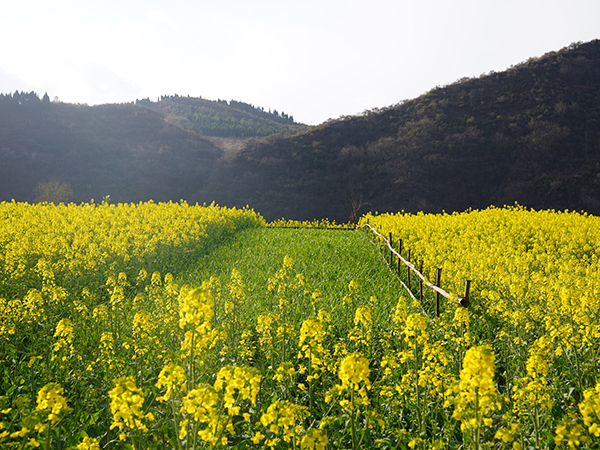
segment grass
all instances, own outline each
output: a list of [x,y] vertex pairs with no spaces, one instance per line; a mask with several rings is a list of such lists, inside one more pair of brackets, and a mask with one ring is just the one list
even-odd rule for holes
[[358,283],[362,298],[377,297],[380,303],[389,305],[389,311],[395,305],[403,289],[396,275],[390,269],[379,248],[374,244],[369,235],[361,231],[350,231],[307,229],[271,229],[257,228],[238,233],[233,239],[202,256],[184,272],[180,274],[177,280],[179,284],[197,285],[213,276],[219,277],[223,285],[229,283],[232,269],[237,269],[242,276],[246,289],[256,303],[256,310],[260,311],[268,298],[267,289],[269,279],[280,269],[284,256],[292,257],[294,271],[303,274],[306,280],[305,289],[312,291],[319,290],[323,293],[325,305],[337,302],[348,292],[348,284],[353,280]]

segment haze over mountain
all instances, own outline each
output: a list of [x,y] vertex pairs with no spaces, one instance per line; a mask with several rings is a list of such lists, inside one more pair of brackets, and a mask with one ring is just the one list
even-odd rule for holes
[[228,149],[242,147],[242,136],[262,136],[276,132],[297,132],[307,127],[295,123],[291,117],[274,112],[266,112],[241,102],[212,101],[174,96],[165,97],[158,102],[140,100],[136,104],[111,104],[96,106],[78,105],[51,101],[46,94],[41,100],[35,92],[0,95],[0,200],[35,201],[37,184],[50,180],[56,180],[71,186],[73,193],[72,201],[79,203],[93,198],[99,200],[108,195],[116,202],[163,201],[186,199],[191,201],[210,200],[201,195]]
[[109,195],[114,201],[179,200],[202,203],[214,200],[226,206],[251,206],[269,219],[284,217],[294,219],[328,218],[343,221],[369,210],[440,212],[518,203],[535,208],[580,209],[600,215],[600,40],[578,43],[503,71],[433,89],[425,95],[392,106],[334,120],[310,128],[294,122],[292,116],[239,102],[212,101],[178,96],[161,97],[160,101],[138,100],[136,104],[89,106],[50,102],[32,93],[0,96],[0,200],[34,201],[37,183],[53,178],[70,185],[75,203]]

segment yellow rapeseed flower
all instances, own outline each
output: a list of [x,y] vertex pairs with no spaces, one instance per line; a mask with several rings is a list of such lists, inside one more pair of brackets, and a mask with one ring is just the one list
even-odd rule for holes
[[123,433],[124,428],[137,429],[147,433],[148,429],[143,420],[154,420],[152,413],[144,414],[143,410],[144,396],[143,391],[137,387],[133,376],[124,376],[114,380],[115,387],[109,391],[110,403],[110,407],[113,419],[110,429],[118,428],[121,431],[120,440],[126,439]]
[[584,423],[590,433],[597,438],[600,437],[600,381],[594,388],[586,389],[583,394],[583,400],[579,405],[579,409],[583,417]]
[[463,367],[460,372],[460,380],[455,389],[455,395],[453,399],[455,406],[453,417],[461,422],[461,430],[476,429],[489,425],[490,421],[489,417],[492,412],[500,408],[500,400],[493,380],[495,369],[494,361],[495,355],[488,345],[469,348],[464,356]]
[[359,390],[361,386],[359,385],[362,383],[368,388],[372,387],[369,378],[370,375],[369,362],[363,355],[357,353],[353,353],[345,357],[341,362],[338,374],[341,381],[341,389],[348,389]]
[[[302,423],[304,419],[309,413],[306,407],[283,400],[279,400],[269,405],[266,412],[261,415],[260,421],[262,425],[267,431],[267,435],[279,435],[283,436],[283,440],[289,444],[296,442],[304,432],[304,428]],[[275,442],[273,439],[271,442]]]
[[77,445],[77,450],[100,450],[100,446],[99,443],[96,438],[85,437],[81,443]]
[[184,369],[180,366],[174,363],[170,363],[163,367],[159,375],[156,387],[160,388],[163,387],[167,389],[164,395],[157,397],[157,400],[161,402],[167,401],[171,399],[175,391],[179,391],[183,392],[185,390],[186,376]]
[[214,386],[217,393],[223,391],[224,405],[230,415],[235,415],[239,414],[239,406],[235,406],[238,400],[250,400],[251,404],[255,405],[262,375],[255,368],[243,366],[225,366],[218,371]]
[[[69,410],[64,394],[64,390],[59,384],[51,382],[47,384],[39,390],[36,401],[36,411],[44,415],[50,426],[54,426],[60,420],[62,415]],[[35,427],[38,432],[42,432],[48,426],[43,422],[39,422]]]
[[73,331],[73,326],[72,322],[68,319],[61,319],[58,323],[53,337],[58,338],[53,347],[53,351],[57,352],[64,348],[70,347],[72,350],[72,343],[74,334]]
[[182,329],[188,324],[194,325],[202,332],[210,329],[214,306],[212,296],[210,290],[205,287],[195,288],[191,288],[183,287],[179,296],[179,314],[180,316],[179,325]]
[[327,435],[318,429],[309,429],[306,433],[302,438],[300,442],[300,448],[303,450],[324,450],[329,442]]

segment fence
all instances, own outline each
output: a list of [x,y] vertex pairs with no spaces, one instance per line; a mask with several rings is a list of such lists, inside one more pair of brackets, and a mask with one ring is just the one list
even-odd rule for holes
[[[271,228],[290,228],[294,229],[301,228],[337,230],[345,231],[356,230],[363,228],[369,228],[374,234],[382,239],[390,250],[390,266],[394,267],[394,258],[397,258],[397,270],[400,275],[403,263],[406,267],[407,283],[399,278],[400,282],[413,299],[417,300],[411,289],[411,271],[419,278],[419,301],[423,304],[423,287],[424,285],[436,292],[435,303],[436,318],[440,316],[440,295],[451,301],[453,297],[441,287],[441,278],[442,268],[436,268],[436,280],[435,284],[428,281],[422,273],[423,269],[423,261],[419,261],[419,269],[410,261],[411,253],[410,248],[407,252],[407,260],[402,255],[402,238],[398,243],[398,252],[393,247],[393,237],[391,232],[389,236],[388,240],[377,230],[368,223],[361,225],[351,227],[337,226],[326,226],[329,224],[324,224],[316,223],[312,226],[294,225],[292,220],[290,223],[278,225],[268,224],[267,226]],[[471,280],[465,280],[465,284],[463,297],[458,297],[458,304],[463,307],[468,308],[470,301],[469,297]]]
[[[419,299],[422,304],[423,300],[423,286],[425,285],[432,289],[436,294],[435,305],[436,317],[440,316],[440,295],[449,300],[453,297],[441,287],[441,278],[442,268],[436,268],[436,282],[434,285],[426,279],[422,273],[423,267],[423,261],[419,261],[419,269],[410,261],[410,250],[407,251],[407,260],[402,255],[402,238],[398,243],[398,252],[393,248],[393,237],[391,232],[389,236],[388,240],[377,230],[367,223],[360,226],[359,228],[369,228],[374,234],[382,239],[390,250],[390,266],[393,267],[395,257],[397,260],[397,268],[399,275],[402,269],[402,264],[406,266],[407,274],[407,284],[400,279],[401,283],[413,299],[417,300],[411,289],[411,271],[419,278]],[[464,296],[458,298],[458,304],[463,307],[468,307],[470,302],[469,297],[471,280],[465,280]]]

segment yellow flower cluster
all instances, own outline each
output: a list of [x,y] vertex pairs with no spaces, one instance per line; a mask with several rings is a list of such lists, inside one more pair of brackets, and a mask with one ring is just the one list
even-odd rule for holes
[[584,399],[579,405],[579,409],[582,415],[585,426],[586,426],[591,434],[597,438],[600,437],[600,383],[597,383],[595,387],[584,391]]
[[341,361],[338,374],[341,381],[341,389],[360,390],[363,386],[368,389],[371,387],[369,361],[365,357],[360,354],[355,353],[347,356]]
[[[431,281],[435,276],[435,267],[442,268],[442,285],[454,299],[462,295],[465,280],[472,280],[470,309],[457,308],[453,302],[442,304],[442,311],[454,316],[452,321],[442,316],[442,331],[447,342],[455,348],[459,356],[473,345],[474,337],[472,319],[485,320],[487,326],[494,324],[495,347],[501,350],[509,390],[507,398],[509,414],[503,415],[504,425],[498,429],[498,439],[508,442],[512,441],[516,447],[539,446],[544,440],[544,428],[554,421],[557,444],[566,441],[571,448],[596,437],[592,412],[593,397],[590,388],[596,381],[595,350],[600,342],[600,269],[600,218],[577,212],[537,211],[516,206],[448,214],[368,214],[360,220],[375,227],[384,235],[403,240],[403,247],[411,250],[412,260],[424,260],[424,275]],[[571,405],[569,418],[558,419],[551,417],[552,406],[570,396],[569,390],[577,392],[577,396],[590,395],[581,404],[578,417],[574,410],[578,405]],[[400,303],[394,314],[394,321],[406,336],[407,314]],[[464,419],[459,402],[453,411],[454,417]],[[491,416],[484,414],[485,422],[471,423],[478,426],[491,424]],[[470,416],[461,426],[468,428],[474,417]],[[490,404],[497,411],[499,403],[492,400]],[[589,423],[586,430],[580,426],[586,419]],[[461,382],[464,386],[466,373],[461,373]],[[400,352],[406,357],[413,358],[406,352]]]
[[265,430],[266,435],[260,432],[256,433],[252,439],[253,443],[260,443],[264,438],[264,444],[268,447],[275,448],[281,440],[280,436],[283,436],[283,441],[289,444],[294,445],[305,431],[302,422],[304,418],[308,416],[308,412],[307,408],[284,400],[279,400],[270,404],[266,412],[261,415],[260,421]]
[[372,336],[372,319],[371,308],[368,306],[360,306],[355,310],[354,322],[354,326],[350,333],[350,339],[354,341],[359,345],[366,346],[370,345]]
[[[194,429],[199,437],[204,441],[215,445],[219,443],[227,444],[226,432],[234,434],[233,417],[240,415],[243,400],[250,401],[250,405],[255,405],[262,376],[254,368],[235,366],[225,366],[219,370],[214,385],[200,383],[196,388],[189,390],[183,398],[181,412],[187,417],[180,422],[179,439],[185,439],[190,429]],[[183,386],[183,375],[177,366],[171,366],[163,370],[163,376],[159,387],[167,387],[167,394],[161,398],[161,401],[171,397],[175,384]],[[197,429],[192,423],[202,424],[202,429]],[[243,416],[248,419],[250,415],[244,411]],[[223,407],[227,411],[224,415]]]
[[250,400],[251,404],[255,405],[262,375],[255,369],[250,367],[230,366],[226,366],[219,369],[214,386],[217,393],[223,391],[224,406],[228,411],[229,416],[238,415],[241,407],[235,405],[238,400]]
[[[6,341],[22,326],[43,321],[49,305],[59,305],[68,295],[66,288],[76,286],[78,280],[84,278],[90,287],[101,284],[110,273],[121,272],[128,269],[133,261],[148,266],[181,265],[185,260],[182,255],[194,254],[212,241],[249,227],[265,226],[264,220],[252,210],[227,209],[215,205],[205,206],[191,206],[184,202],[168,203],[111,204],[105,201],[100,204],[63,205],[15,203],[0,202],[0,339]],[[111,307],[116,307],[128,290],[120,280],[116,280],[111,289]]]
[[405,341],[409,347],[413,348],[420,344],[424,343],[428,340],[427,329],[427,322],[425,317],[422,314],[416,313],[414,314],[410,314],[406,319],[406,323],[402,333]]
[[36,411],[46,415],[45,419],[48,422],[42,421],[37,423],[35,426],[36,431],[42,432],[49,426],[55,425],[60,419],[61,414],[65,412],[69,409],[64,394],[64,389],[56,383],[49,383],[39,390],[37,397],[36,404]]
[[319,318],[313,316],[303,321],[300,330],[300,337],[299,341],[300,349],[298,356],[300,358],[304,357],[309,359],[309,363],[314,370],[322,370],[325,363],[327,363],[328,353],[323,346],[323,341],[326,336],[324,321]]
[[[404,247],[410,249],[414,260],[424,260],[425,274],[430,281],[435,279],[435,267],[442,268],[442,281],[444,289],[458,296],[462,295],[465,279],[473,280],[473,294],[480,294],[494,312],[517,326],[532,327],[517,314],[524,308],[534,317],[542,319],[541,301],[548,301],[551,309],[577,315],[576,321],[583,323],[585,311],[598,304],[591,294],[597,290],[600,274],[594,267],[600,247],[600,218],[574,212],[531,211],[521,207],[503,208],[492,207],[482,211],[435,215],[431,214],[368,214],[361,218],[361,224],[367,223],[381,230],[383,235],[393,234],[394,240],[403,239]],[[530,303],[524,300],[536,297],[540,302]],[[559,328],[558,322],[552,322]]]
[[[0,444],[7,438],[16,439],[28,439],[22,441],[21,449],[26,445],[33,448],[40,447],[40,436],[45,436],[42,441],[47,449],[51,443],[50,432],[60,422],[64,415],[71,411],[67,404],[64,394],[64,389],[57,383],[52,382],[47,384],[38,391],[35,408],[30,416],[24,418],[19,429],[11,433],[5,428],[6,424],[0,420]],[[0,415],[8,414],[14,411],[12,407],[0,410]],[[25,401],[17,401],[15,406],[17,410],[22,408],[23,404],[28,399],[21,399]],[[38,432],[38,438],[31,436],[32,431]]]
[[[49,233],[61,242],[49,242],[29,232],[27,242],[17,234],[24,226],[6,222],[11,237],[0,228],[0,353],[0,361],[10,387],[0,398],[0,444],[51,448],[58,434],[69,433],[64,446],[93,450],[122,438],[128,447],[219,448],[418,448],[559,448],[596,447],[600,439],[600,389],[597,363],[600,340],[600,231],[597,218],[581,214],[526,211],[522,208],[493,208],[461,214],[370,216],[370,223],[401,238],[417,258],[425,260],[425,273],[430,279],[436,266],[443,267],[443,285],[455,298],[462,293],[465,278],[472,279],[470,308],[460,308],[452,301],[443,303],[440,316],[433,314],[430,292],[423,301],[382,295],[347,278],[330,291],[322,279],[314,285],[295,272],[290,256],[257,295],[246,288],[240,272],[233,269],[229,283],[214,277],[197,287],[178,286],[179,276],[155,271],[155,267],[174,267],[200,249],[245,226],[260,226],[260,219],[250,213],[176,205],[105,205],[41,207],[51,225],[60,228]],[[30,219],[41,234],[41,217],[31,206],[0,205],[0,221]],[[111,430],[94,439],[85,436],[98,417],[111,419]],[[68,386],[69,401],[78,411],[67,424],[82,422],[77,430],[61,426],[68,409],[62,386]],[[57,380],[38,392],[37,408],[26,393],[40,381]],[[84,411],[88,404],[105,404],[108,392],[110,410]],[[26,250],[11,245],[13,236]],[[87,233],[86,248],[78,236]],[[172,225],[179,235],[163,229]],[[105,223],[102,214],[117,224]]]
[[166,388],[166,391],[164,395],[157,397],[157,400],[161,402],[168,401],[172,398],[175,391],[184,392],[186,387],[185,383],[187,378],[184,369],[180,366],[171,362],[163,368],[160,373],[156,385],[159,388]]
[[274,277],[269,278],[267,288],[269,292],[274,292],[276,296],[281,313],[284,313],[289,305],[290,297],[289,299],[290,291],[296,290],[304,286],[305,281],[302,274],[296,274],[295,277],[292,273],[293,259],[287,255],[284,258],[282,268],[278,271]]
[[77,450],[100,450],[100,445],[96,438],[85,437],[81,443],[77,445]]
[[[56,354],[60,352],[62,348],[63,349],[69,349],[70,353],[74,353],[74,349],[72,345],[73,337],[73,326],[72,322],[68,319],[61,319],[57,325],[55,330],[54,336],[57,340],[52,348],[54,353],[53,358],[56,358]],[[67,356],[63,356],[63,360],[66,360]]]
[[41,255],[46,264],[46,278],[52,278],[67,269],[73,274],[82,274],[84,270],[100,268],[112,258],[118,257],[125,261],[155,252],[160,245],[180,246],[191,245],[200,238],[208,236],[214,227],[235,229],[241,227],[263,225],[264,221],[251,210],[227,209],[212,205],[206,207],[190,206],[185,202],[156,204],[151,202],[135,204],[96,204],[92,203],[79,205],[30,205],[25,203],[3,202],[0,206],[2,225],[0,229],[0,242],[6,250],[4,261],[7,272],[18,278],[25,274],[31,257]]
[[138,429],[147,433],[148,429],[144,422],[154,420],[153,413],[144,413],[143,409],[144,401],[144,395],[142,390],[136,386],[135,378],[128,376],[119,378],[114,381],[115,387],[109,391],[110,403],[110,409],[113,416],[113,422],[110,427],[110,429],[118,428],[121,432],[119,438],[124,441],[126,436],[124,429],[128,428],[134,430]]
[[455,406],[453,417],[461,422],[461,430],[478,430],[485,426],[492,426],[491,414],[501,408],[501,401],[496,389],[494,378],[495,367],[494,362],[495,356],[490,347],[485,346],[471,347],[464,355],[463,366],[460,372],[460,382],[452,389],[454,396],[451,401]]
[[354,228],[354,224],[338,224],[334,221],[330,221],[329,219],[325,219],[309,221],[302,221],[279,219],[279,220],[268,223],[267,226],[273,228],[305,228],[328,229],[341,229]]
[[533,353],[528,359],[526,365],[527,376],[517,380],[513,395],[513,412],[524,416],[529,415],[530,410],[537,410],[539,416],[543,410],[548,411],[553,405],[553,400],[551,396],[552,389],[547,380],[548,372],[548,364],[546,360],[542,355]]
[[218,340],[224,337],[224,334],[218,330],[213,328],[214,306],[213,297],[206,281],[200,288],[190,288],[184,285],[179,295],[179,327],[183,329],[192,327],[185,334],[185,339],[181,344],[181,348],[184,353],[198,356],[202,354],[207,348],[211,348]]
[[326,434],[323,434],[321,430],[317,429],[309,429],[306,433],[302,438],[300,444],[301,450],[325,450],[326,446],[329,444],[329,440]]
[[[206,427],[198,431],[198,435],[202,440],[213,444],[217,443],[225,425],[219,414],[218,406],[219,396],[212,386],[208,385],[199,385],[195,389],[191,389],[183,399],[183,405],[182,410],[196,422],[200,424],[204,424]],[[179,438],[184,439],[188,434],[188,428],[190,419],[184,419],[180,424]]]
[[180,316],[179,325],[182,330],[187,324],[194,325],[199,332],[203,334],[211,328],[211,323],[213,315],[214,304],[212,295],[209,289],[204,287],[200,288],[190,288],[182,289],[179,298],[179,312]]

